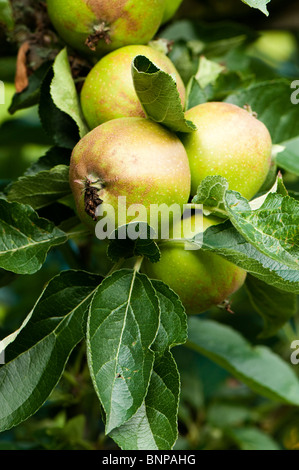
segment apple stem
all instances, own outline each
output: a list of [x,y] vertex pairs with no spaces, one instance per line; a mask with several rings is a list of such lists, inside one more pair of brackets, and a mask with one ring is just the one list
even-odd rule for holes
[[104,20],[103,20],[98,24],[93,26],[93,33],[86,38],[85,45],[88,47],[93,51],[95,51],[98,44],[100,40],[104,40],[107,45],[111,44],[110,32],[110,28]]
[[137,272],[139,272],[144,258],[142,257],[138,257],[138,258],[135,263],[134,267],[134,271]]

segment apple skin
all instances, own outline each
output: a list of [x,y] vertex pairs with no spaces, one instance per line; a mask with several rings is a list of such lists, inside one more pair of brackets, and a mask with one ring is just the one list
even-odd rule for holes
[[[214,253],[206,252],[202,250],[184,250],[184,243],[177,243],[173,240],[160,245],[161,257],[159,263],[153,263],[146,259],[142,263],[142,272],[146,274],[152,279],[161,280],[179,295],[188,315],[194,315],[202,313],[215,306],[219,305],[226,300],[234,293],[241,288],[245,281],[247,273],[242,269],[227,261]],[[204,232],[208,227],[224,222],[222,220],[214,217],[203,217],[203,228]],[[188,237],[188,233],[185,233],[185,237]]]
[[[152,39],[158,30],[161,24],[165,7],[165,0],[51,0],[47,0],[48,13],[52,23],[59,35],[65,42],[76,50],[84,53],[87,55],[94,55],[99,57],[105,53],[130,44],[146,44]],[[110,41],[109,45],[104,39],[99,40],[94,52],[85,44],[87,38],[95,33],[95,28],[104,22],[109,28],[109,35]]]
[[[76,205],[78,215],[83,223],[94,231],[96,223],[91,216],[86,213],[85,208],[84,185],[87,178],[91,183],[91,185],[98,189],[97,195],[104,203],[112,205],[116,214],[116,225],[118,221],[118,204],[120,196],[126,196],[127,208],[133,204],[142,204],[148,212],[151,204],[178,204],[182,206],[188,202],[190,192],[191,178],[187,154],[179,138],[174,134],[158,124],[143,118],[120,118],[105,123],[97,127],[81,139],[73,150],[70,163],[70,184]],[[132,221],[129,217],[124,223]],[[145,221],[149,223],[149,218]],[[101,184],[96,183],[100,180]]]
[[190,120],[198,127],[197,131],[182,136],[181,139],[187,152],[189,160],[192,180],[191,187],[191,193],[195,196],[198,187],[204,178],[211,175],[219,175],[226,178],[229,184],[229,189],[240,192],[242,196],[250,200],[259,190],[265,181],[271,166],[272,144],[271,137],[268,130],[264,124],[246,110],[230,103],[218,102],[209,102],[193,107],[185,113],[186,119]]
[[185,101],[185,87],[181,78],[173,63],[166,55],[150,46],[142,45],[132,45],[123,47],[104,56],[92,69],[85,80],[81,93],[81,106],[87,123],[91,129],[107,121],[118,118],[125,117],[146,117],[135,91],[132,77],[131,66],[133,59],[138,55],[144,55],[150,60],[159,68],[175,77],[183,108]]
[[165,1],[166,5],[163,18],[162,20],[162,24],[163,24],[167,22],[174,16],[177,11],[183,0],[167,0]]

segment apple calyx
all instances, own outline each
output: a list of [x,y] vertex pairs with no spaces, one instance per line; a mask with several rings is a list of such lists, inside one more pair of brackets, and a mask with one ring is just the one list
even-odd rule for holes
[[103,203],[103,200],[99,197],[98,192],[103,188],[103,184],[100,180],[92,181],[87,177],[84,182],[80,181],[76,181],[80,184],[83,184],[84,188],[83,187],[84,197],[85,211],[96,223],[97,219],[96,212],[97,207]]
[[102,20],[97,24],[93,26],[93,33],[88,36],[85,42],[85,45],[91,49],[92,51],[96,51],[96,48],[100,40],[104,40],[107,45],[112,43],[110,36],[110,28],[104,20]]
[[257,112],[253,111],[250,105],[249,104],[245,104],[243,107],[249,114],[256,118],[258,118],[258,116]]
[[218,305],[218,308],[223,309],[230,314],[234,314],[236,313],[232,310],[231,306],[230,301],[229,299],[225,299],[222,303]]

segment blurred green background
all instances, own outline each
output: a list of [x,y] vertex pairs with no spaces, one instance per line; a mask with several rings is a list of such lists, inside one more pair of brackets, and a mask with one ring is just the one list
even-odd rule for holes
[[[182,390],[179,418],[180,436],[175,449],[244,449],[299,449],[299,411],[289,406],[280,406],[260,397],[238,382],[222,369],[207,359],[180,346],[173,351],[182,376]],[[10,431],[0,434],[0,449],[113,449],[116,445],[104,436],[98,401],[91,385],[83,346],[78,346],[73,353],[61,382],[43,408],[33,417]],[[276,74],[293,79],[299,79],[299,3],[294,1],[272,0],[268,5],[270,13],[269,19],[258,11],[250,8],[239,0],[184,0],[175,18],[166,26],[167,30],[181,20],[197,19],[214,28],[220,38],[227,21],[233,21],[241,30],[259,33],[259,38],[250,40],[239,51],[239,58],[252,57],[264,64],[263,73]],[[27,168],[52,146],[51,137],[46,135],[40,124],[37,106],[11,114],[7,112],[15,91],[14,82],[18,44],[12,41],[12,30],[7,38],[4,26],[0,24],[0,78],[5,84],[5,104],[0,104],[0,192],[10,182],[22,175]],[[0,271],[0,339],[16,329],[34,305],[47,281],[62,270],[76,267],[73,254],[77,254],[78,247],[72,245],[64,249],[52,249],[43,268],[34,276],[18,276]],[[253,343],[258,343],[257,335],[261,327],[261,319],[252,310],[246,291],[242,289],[235,297],[234,307],[235,315],[228,316],[216,310],[208,313],[211,318],[219,318],[234,327]],[[172,52],[172,56],[187,81],[192,67],[196,69],[201,51],[199,43],[191,40],[193,55],[185,55],[183,41],[179,38]],[[289,339],[285,331],[268,341],[269,345],[289,362]],[[299,192],[299,179],[292,174],[284,173],[286,187]],[[100,259],[102,247],[94,246],[95,259]],[[294,327],[299,339],[299,326],[294,319]],[[233,43],[231,53],[237,52],[238,46]],[[182,35],[187,23],[182,22]],[[23,30],[18,23],[18,35]],[[228,53],[226,44],[225,54],[226,60]]]

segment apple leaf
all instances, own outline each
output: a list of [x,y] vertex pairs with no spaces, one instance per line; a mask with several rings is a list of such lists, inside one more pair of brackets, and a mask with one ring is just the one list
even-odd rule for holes
[[132,73],[135,90],[138,97],[147,116],[154,121],[164,125],[174,132],[184,132],[188,133],[196,130],[196,126],[191,122],[185,119],[185,115],[175,80],[175,78],[158,68],[147,58],[139,55],[134,60],[132,64]]
[[70,149],[73,149],[76,144],[80,139],[79,130],[77,125],[73,119],[69,115],[58,108],[53,101],[51,94],[51,84],[54,77],[54,72],[52,66],[48,71],[40,87],[39,112],[40,121],[43,127],[48,136],[52,139],[53,144],[59,147]]
[[203,320],[193,317],[188,321],[189,335],[188,346],[207,357],[223,368],[255,392],[266,398],[283,403],[299,406],[299,381],[289,364],[274,353],[268,347],[262,346],[253,346],[236,331],[230,327],[216,322],[212,320]]
[[0,267],[18,274],[32,274],[38,271],[44,262],[48,251],[51,247],[65,243],[67,241],[67,237],[65,233],[59,229],[51,222],[38,216],[37,214],[30,206],[14,202],[12,203],[0,198]]
[[193,197],[192,202],[194,204],[203,204],[205,212],[211,212],[219,217],[226,218],[228,217],[224,206],[224,202],[225,194],[229,187],[227,180],[223,177],[219,176],[207,176],[202,182],[199,186],[197,190],[197,194]]
[[269,16],[269,13],[267,9],[267,4],[272,0],[242,0],[242,2],[253,8],[258,9],[262,12],[267,16]]
[[177,420],[180,389],[180,378],[175,361],[170,351],[174,346],[185,343],[187,338],[187,319],[185,311],[179,298],[167,285],[160,281],[151,281],[158,297],[161,313],[160,326],[154,343],[151,348],[155,353],[155,360],[147,394],[143,403],[136,413],[128,422],[112,431],[109,436],[124,450],[171,450],[177,439]]
[[163,355],[167,351],[177,345],[180,345],[185,343],[187,339],[187,318],[185,310],[177,294],[165,284],[163,282],[156,280],[150,280],[155,290],[159,300],[161,312],[160,326],[154,342],[151,348],[155,353],[157,355]]
[[[158,262],[160,258],[160,251],[157,244],[153,238],[153,229],[145,223],[139,222],[133,222],[131,223],[120,227],[113,232],[110,237],[107,254],[112,261],[116,262],[122,259],[138,256],[144,256],[153,262]],[[130,229],[138,234],[138,239],[133,239],[128,236],[128,229]]]
[[28,108],[38,104],[40,97],[40,92],[42,84],[45,78],[51,67],[52,63],[49,61],[42,64],[33,74],[29,76],[28,80],[29,82],[28,86],[25,90],[20,93],[15,93],[12,99],[12,101],[8,110],[11,115],[20,110]]
[[196,74],[190,79],[186,89],[186,110],[190,109],[195,106],[207,102],[208,100],[206,89],[209,85],[213,86],[225,68],[216,62],[209,60],[204,56],[201,56],[199,62],[199,66]]
[[100,276],[77,271],[66,271],[57,276],[50,281],[43,292],[21,328],[11,337],[4,340],[1,344],[6,344],[5,355],[6,364],[0,367],[0,392],[1,396],[0,419],[0,432],[17,425],[35,413],[49,397],[59,380],[72,350],[83,338],[89,303],[95,290],[101,281]]
[[267,338],[276,334],[284,325],[291,318],[295,315],[297,304],[295,294],[283,291],[267,284],[253,276],[248,275],[245,284],[249,297],[255,309],[264,320],[264,328],[258,337],[263,338]]
[[199,85],[202,89],[206,88],[209,84],[214,84],[219,76],[226,68],[214,61],[208,60],[205,56],[201,56],[199,61],[199,65],[198,70],[195,76],[195,78]]
[[196,106],[207,102],[208,100],[207,95],[205,90],[201,88],[198,82],[195,77],[196,76],[192,76],[190,79],[186,88],[186,107],[185,105],[186,110],[188,110]]
[[[247,259],[252,258],[256,260],[260,258],[263,268],[267,268],[272,275],[268,279],[271,285],[273,281],[272,276],[274,272],[287,281],[292,283],[294,288],[298,290],[295,284],[299,274],[298,254],[299,250],[299,205],[297,200],[287,195],[279,177],[273,188],[266,194],[250,202],[250,203],[237,192],[228,190],[225,178],[218,176],[206,178],[199,187],[197,194],[192,202],[206,204],[203,208],[214,214],[229,218],[237,231],[244,239],[240,244],[237,251],[245,252],[245,239],[249,244],[247,248]],[[240,258],[233,262],[255,275],[250,265],[243,265]],[[228,254],[230,241],[225,247],[223,239],[223,254]],[[273,285],[284,290],[289,290],[290,286],[276,285],[276,279]],[[262,272],[258,270],[258,278]],[[273,192],[274,189],[283,193]],[[221,236],[218,240],[221,244]],[[259,278],[267,282],[267,279]],[[291,287],[290,292],[294,292]]]
[[[202,234],[200,234],[199,242],[201,249],[213,252],[242,268],[254,276],[268,284],[272,285],[284,291],[299,294],[299,270],[291,268],[281,262],[276,261],[265,255],[243,237],[231,223],[230,220],[216,226],[210,227],[205,231],[202,239]],[[190,242],[196,243],[196,237]]]
[[259,428],[251,426],[247,426],[245,427],[237,427],[231,428],[226,430],[226,433],[230,439],[232,439],[237,445],[239,449],[247,451],[252,450],[261,451],[265,451],[282,450],[281,446],[266,432],[259,429]]
[[87,332],[88,358],[89,367],[94,386],[106,414],[106,433],[110,433],[114,429],[122,425],[134,415],[142,404],[146,395],[154,363],[154,354],[150,349],[158,330],[160,318],[159,302],[154,289],[147,277],[132,270],[123,269],[106,278],[98,289],[94,297],[90,308]]
[[79,101],[78,95],[72,75],[66,48],[63,48],[56,57],[53,66],[54,76],[50,88],[51,96],[55,105],[62,111],[71,117],[76,123],[79,129],[79,133],[81,138],[89,132],[88,128],[83,116]]
[[34,209],[39,209],[49,205],[71,193],[69,182],[69,167],[65,165],[59,165],[49,170],[41,171],[33,175],[22,176],[10,186],[7,196],[8,201],[13,202],[18,202],[30,205]]
[[177,416],[178,402],[180,387],[179,375],[175,361],[171,353],[167,352],[162,356],[155,359],[153,370],[150,381],[147,395],[144,402],[131,419],[121,426],[115,429],[110,433],[110,437],[119,445],[122,450],[171,450],[177,439]]
[[70,161],[71,151],[72,150],[58,147],[51,147],[47,152],[36,161],[35,161],[25,170],[24,176],[31,176],[35,175],[40,172],[50,170],[56,166],[61,165],[68,165]]
[[276,162],[279,167],[288,171],[298,176],[299,176],[299,136],[298,136],[285,142],[280,143],[284,147],[284,151],[278,153],[276,157]]
[[292,269],[299,271],[299,202],[292,198],[275,193],[269,193],[261,207],[256,210],[252,210],[248,201],[235,191],[227,191],[225,195],[225,207],[232,223],[244,237],[248,241],[261,252],[277,262],[282,263]]

